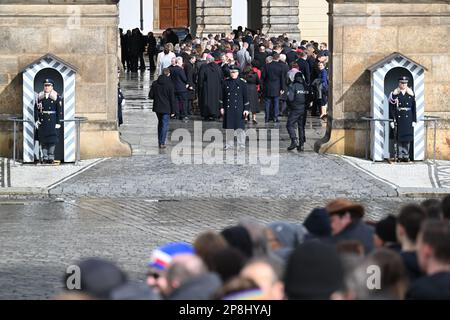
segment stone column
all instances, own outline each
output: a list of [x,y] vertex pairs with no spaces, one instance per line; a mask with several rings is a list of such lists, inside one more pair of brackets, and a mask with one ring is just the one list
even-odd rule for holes
[[277,36],[287,32],[290,38],[300,40],[299,17],[299,0],[262,0],[262,23],[263,25],[262,32],[271,36]]
[[232,15],[231,6],[232,0],[196,0],[196,7],[197,19],[196,17],[197,30],[196,34],[199,36],[203,36],[210,33],[215,34],[225,32],[231,32],[231,13]]

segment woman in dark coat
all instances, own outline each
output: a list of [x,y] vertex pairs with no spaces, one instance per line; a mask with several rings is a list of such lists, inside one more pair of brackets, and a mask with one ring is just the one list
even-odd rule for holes
[[244,69],[244,79],[247,83],[247,90],[248,100],[250,103],[250,110],[249,110],[252,114],[253,120],[253,124],[257,124],[256,115],[259,111],[258,85],[260,85],[260,79],[258,75],[250,65]]

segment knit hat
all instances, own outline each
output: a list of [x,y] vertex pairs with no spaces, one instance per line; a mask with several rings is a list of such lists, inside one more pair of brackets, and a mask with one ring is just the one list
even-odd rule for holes
[[308,215],[303,224],[306,228],[310,234],[319,237],[326,237],[331,236],[331,224],[329,214],[325,208],[316,208]]
[[341,289],[343,285],[344,272],[341,260],[336,250],[333,246],[316,241],[307,241],[295,249],[287,263],[284,280],[286,296],[291,300],[302,299],[330,299],[331,294]]
[[172,260],[176,255],[185,254],[194,254],[194,250],[192,245],[186,243],[180,242],[176,242],[174,243],[170,243],[166,245],[160,247],[156,249],[152,252],[148,266],[162,271],[166,269],[170,264]]
[[271,222],[268,227],[271,229],[278,241],[283,247],[288,248],[294,248],[303,242],[305,235],[307,232],[305,228],[301,225],[298,225],[291,223],[283,221]]
[[[115,263],[99,258],[89,258],[81,261],[77,264],[80,270],[81,277],[80,278],[81,292],[85,293],[94,298],[99,299],[110,299],[112,294],[115,289],[123,285],[127,282],[127,276]],[[63,282],[67,283],[67,277],[70,275],[66,275]]]
[[249,233],[245,227],[241,226],[233,226],[223,230],[221,233],[231,247],[233,247],[237,249],[243,253],[245,257],[249,258],[253,256],[253,244]]
[[378,237],[385,242],[397,242],[396,231],[396,217],[392,215],[388,215],[385,219],[379,221],[375,226],[375,232]]

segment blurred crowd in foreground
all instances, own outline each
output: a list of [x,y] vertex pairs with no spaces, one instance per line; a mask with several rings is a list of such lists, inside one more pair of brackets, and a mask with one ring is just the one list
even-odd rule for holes
[[[409,299],[450,299],[450,195],[441,200],[431,198],[419,204],[412,203],[401,206],[398,211],[375,223],[364,220],[365,210],[363,206],[346,199],[337,199],[328,203],[325,208],[316,208],[306,218],[302,225],[281,220],[265,225],[250,219],[243,219],[237,225],[228,227],[219,232],[211,231],[202,232],[194,239],[192,244],[179,242],[165,244],[149,252],[149,261],[143,263],[143,272],[147,272],[145,282],[132,281],[115,263],[98,258],[89,258],[79,262],[81,290],[66,290],[55,299],[170,300],[272,300],[295,299],[351,300],[368,299],[396,300]],[[66,275],[63,286],[72,281],[71,275]]]

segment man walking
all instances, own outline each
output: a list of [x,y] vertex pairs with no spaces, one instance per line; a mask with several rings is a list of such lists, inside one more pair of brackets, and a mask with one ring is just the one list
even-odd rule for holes
[[[309,92],[307,91],[305,81],[301,72],[297,72],[294,77],[294,82],[289,86],[287,95],[288,103],[289,113],[286,126],[291,140],[291,143],[287,150],[291,151],[297,148],[298,151],[303,151],[304,140],[304,121],[306,106],[306,97]],[[296,126],[298,128],[299,138],[297,140],[296,130]]]
[[166,139],[168,131],[169,126],[169,122],[170,116],[174,114],[176,110],[176,101],[175,96],[174,87],[170,78],[170,70],[167,68],[165,68],[162,75],[152,84],[151,89],[149,93],[149,98],[154,100],[153,106],[153,110],[156,114],[158,118],[158,140],[160,149],[166,149]]

